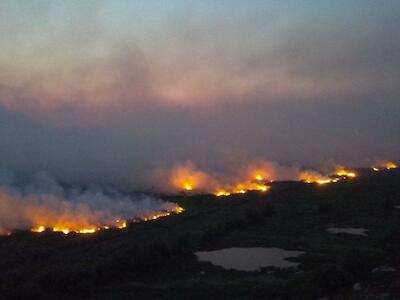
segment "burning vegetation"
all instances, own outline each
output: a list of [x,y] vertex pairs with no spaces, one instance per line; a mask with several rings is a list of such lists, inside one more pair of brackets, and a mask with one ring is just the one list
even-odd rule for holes
[[[187,193],[211,193],[218,197],[225,196],[229,196],[233,194],[243,194],[252,191],[266,192],[271,189],[270,183],[281,178],[277,175],[280,172],[266,164],[256,165],[244,168],[244,171],[238,172],[230,176],[215,176],[196,169],[193,164],[189,164],[190,168],[183,166],[178,167],[179,172],[171,172],[171,180],[174,184],[175,191],[179,191]],[[302,171],[294,168],[287,168],[286,172],[286,180],[297,180],[305,183],[322,185],[337,182],[344,179],[357,177],[356,172],[345,168],[340,168],[328,175],[323,175],[317,171],[309,170]],[[174,177],[175,173],[180,176]]]
[[[299,181],[308,184],[313,184],[324,185],[338,182],[344,180],[350,180],[356,178],[358,175],[357,171],[346,167],[340,166],[325,174],[312,170],[302,170],[296,167],[283,167],[273,163],[264,161],[261,161],[250,164],[226,175],[215,174],[211,172],[207,172],[197,169],[193,163],[187,163],[174,168],[171,171],[163,173],[164,177],[169,177],[172,184],[167,190],[171,192],[182,192],[187,194],[196,193],[202,193],[213,194],[218,197],[229,196],[235,194],[243,194],[249,191],[255,191],[266,192],[271,189],[270,183],[276,180],[282,180]],[[373,167],[374,172],[384,169],[393,169],[398,167],[394,162],[383,161]]]
[[349,170],[345,168],[339,168],[335,173],[338,177],[349,178],[353,178],[357,177],[357,175],[355,171]]
[[19,190],[3,186],[0,190],[0,234],[9,234],[17,230],[30,230],[37,233],[47,231],[60,232],[66,234],[72,233],[83,234],[88,234],[113,228],[120,229],[126,228],[129,222],[149,221],[175,213],[177,214],[183,212],[183,208],[176,204],[144,195],[131,196],[115,194],[111,196],[104,193],[100,190],[91,190],[83,192],[62,190],[63,196],[49,192],[32,192],[30,187],[24,190]]
[[[33,232],[38,233],[49,231],[65,233],[89,234],[102,230],[126,228],[129,223],[153,220],[173,214],[182,213],[184,209],[175,203],[165,202],[155,198],[143,195],[129,196],[116,193],[106,194],[100,189],[90,189],[86,191],[68,191],[46,178],[45,185],[48,191],[38,190],[31,184],[28,188],[20,189],[14,187],[0,186],[0,234],[9,234],[17,230],[25,230],[29,229]],[[250,164],[225,175],[200,170],[192,163],[183,164],[161,173],[162,177],[155,182],[168,182],[168,191],[174,193],[182,192],[186,194],[201,193],[213,194],[218,197],[225,197],[236,194],[244,194],[250,191],[265,193],[271,189],[271,183],[277,180],[285,180],[298,181],[309,184],[325,185],[356,178],[358,174],[355,170],[344,167],[338,167],[325,175],[313,170],[303,170],[293,167],[287,168],[268,162],[261,161]],[[382,161],[373,166],[371,171],[391,170],[398,167],[394,162]]]
[[89,225],[85,227],[87,225],[81,225],[73,220],[63,223],[56,223],[59,225],[54,225],[54,227],[41,225],[33,227],[30,232],[40,233],[49,230],[55,232],[61,232],[65,234],[73,233],[82,234],[89,234],[94,233],[101,230],[107,230],[111,228],[118,229],[125,229],[129,222],[135,223],[136,222],[156,220],[156,219],[169,216],[173,213],[178,214],[183,212],[185,210],[181,207],[177,206],[170,210],[161,211],[152,213],[147,216],[128,220],[124,220],[116,219],[112,224],[104,225]]
[[377,172],[378,171],[387,169],[386,170],[394,169],[398,168],[398,165],[390,161],[380,161],[375,164],[372,169]]

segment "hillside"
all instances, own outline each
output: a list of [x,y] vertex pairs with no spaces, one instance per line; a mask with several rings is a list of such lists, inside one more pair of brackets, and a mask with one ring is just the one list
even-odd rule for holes
[[[318,185],[295,182],[275,182],[267,193],[254,192],[226,197],[216,197],[212,195],[197,195],[165,196],[165,200],[175,202],[185,208],[184,213],[146,222],[129,224],[125,230],[112,229],[86,235],[56,233],[47,231],[42,233],[22,232],[0,237],[0,299],[225,299],[315,299],[319,297],[334,296],[338,299],[349,298],[364,299],[368,296],[395,299],[400,293],[400,209],[395,208],[400,202],[400,169],[377,172],[359,169],[360,177],[326,185]],[[198,262],[193,252],[220,249],[230,247],[275,247],[306,252],[293,260],[300,263],[298,269],[279,269],[268,267],[256,272],[227,270],[205,262]],[[351,227],[367,229],[367,235],[333,234],[325,230],[331,227]]]

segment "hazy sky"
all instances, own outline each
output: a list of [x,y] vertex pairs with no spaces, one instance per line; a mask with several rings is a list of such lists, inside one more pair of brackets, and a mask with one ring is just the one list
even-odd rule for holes
[[119,1],[1,0],[0,8],[0,167],[22,174],[44,170],[67,181],[114,182],[134,185],[140,182],[142,175],[154,166],[190,160],[209,168],[223,168],[225,163],[234,159],[264,158],[284,163],[298,163],[304,165],[319,165],[329,161],[351,164],[365,164],[376,159],[400,159],[400,2],[396,0],[276,1],[172,1]]

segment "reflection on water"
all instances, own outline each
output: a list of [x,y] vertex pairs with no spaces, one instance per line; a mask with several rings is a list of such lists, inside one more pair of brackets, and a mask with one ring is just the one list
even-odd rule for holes
[[243,271],[257,271],[264,267],[275,267],[282,268],[297,267],[298,263],[287,261],[286,258],[298,256],[305,253],[301,251],[288,251],[278,248],[266,248],[256,247],[254,248],[230,248],[205,252],[197,252],[195,253],[199,260],[208,262],[226,269],[233,269]]
[[327,228],[326,231],[332,233],[345,233],[349,234],[356,235],[366,236],[368,230],[363,228],[337,228],[331,227],[333,228]]

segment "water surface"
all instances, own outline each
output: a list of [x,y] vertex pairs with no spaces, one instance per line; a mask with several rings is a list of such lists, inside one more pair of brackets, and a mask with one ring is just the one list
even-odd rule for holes
[[363,228],[350,228],[352,227],[344,228],[337,228],[331,227],[333,228],[327,228],[326,231],[332,233],[345,233],[349,234],[356,235],[366,236],[368,230]]
[[199,260],[209,262],[214,265],[222,267],[226,269],[233,269],[243,271],[257,271],[264,267],[273,267],[282,268],[297,267],[299,263],[291,262],[285,259],[291,257],[295,257],[305,253],[301,251],[288,251],[278,248],[268,248],[256,247],[254,248],[228,248],[214,251],[198,252],[195,253]]

